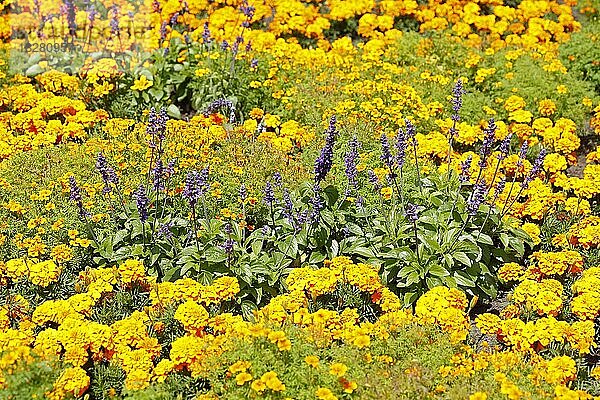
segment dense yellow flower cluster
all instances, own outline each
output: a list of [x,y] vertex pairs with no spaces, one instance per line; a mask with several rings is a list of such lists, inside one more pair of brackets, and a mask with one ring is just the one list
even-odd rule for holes
[[594,216],[590,216],[571,226],[567,234],[566,240],[571,244],[575,246],[580,246],[585,249],[594,248],[598,247],[600,244],[600,217]]
[[[22,314],[19,330],[8,328],[14,310],[1,306],[0,323],[7,324],[0,334],[0,353],[5,354],[0,361],[0,371],[6,371],[19,359],[35,355],[45,358],[60,357],[62,361],[71,365],[56,382],[52,393],[53,399],[63,399],[66,395],[83,393],[89,384],[89,378],[81,368],[91,360],[107,360],[120,366],[126,373],[125,386],[132,390],[144,388],[152,382],[160,382],[172,371],[187,370],[194,376],[203,376],[207,371],[203,361],[226,350],[228,340],[250,340],[265,339],[280,351],[289,351],[293,344],[282,330],[276,328],[282,324],[294,324],[325,344],[340,340],[360,348],[369,347],[372,337],[385,338],[412,322],[438,325],[457,341],[464,340],[468,326],[465,313],[466,301],[464,294],[454,289],[436,288],[420,299],[414,318],[408,310],[401,309],[401,301],[383,285],[372,267],[364,264],[353,264],[347,257],[337,257],[320,270],[298,269],[289,278],[290,293],[278,296],[256,314],[256,322],[252,323],[227,313],[211,315],[206,308],[213,304],[232,299],[239,290],[237,279],[223,276],[206,287],[188,278],[172,282],[154,283],[154,279],[144,275],[141,261],[128,260],[113,268],[91,269],[82,273],[76,287],[83,291],[65,300],[47,300],[29,314]],[[356,309],[348,308],[340,312],[323,309],[310,313],[306,306],[315,298],[331,292],[340,284],[354,285],[362,291],[370,294],[373,302],[381,307],[383,315],[375,322],[360,322]],[[116,287],[126,291],[134,282],[150,294],[152,306],[142,311],[138,311],[107,326],[90,320],[92,307],[109,299]],[[168,358],[160,359],[161,345],[149,332],[164,329],[155,318],[174,303],[176,307],[174,319],[180,322],[187,333],[173,341]],[[266,390],[282,391],[286,386],[274,376],[268,375],[253,380],[251,386],[259,392]],[[332,369],[346,390],[354,390],[353,382],[343,380],[342,366],[332,365]],[[252,379],[239,370],[236,380],[241,386]]]
[[572,290],[575,295],[571,303],[571,311],[579,318],[585,320],[593,320],[600,312],[600,267],[592,267],[583,272],[582,276],[572,286]]
[[553,275],[562,275],[566,273],[574,275],[582,271],[584,261],[582,255],[576,251],[568,250],[557,252],[535,252],[531,257],[537,261],[534,267],[529,268],[528,273],[532,276],[539,279]]
[[[571,32],[579,30],[581,25],[575,20],[570,6],[552,1],[526,1],[513,8],[500,2],[456,0],[446,4],[434,0],[421,6],[415,1],[403,1],[387,0],[380,3],[372,0],[348,1],[335,0],[328,3],[327,7],[319,7],[309,1],[293,0],[275,0],[267,4],[256,1],[246,2],[255,9],[252,17],[243,16],[239,8],[244,3],[240,0],[224,2],[188,1],[184,8],[179,1],[170,0],[155,4],[149,0],[139,3],[124,3],[114,8],[112,1],[101,1],[109,12],[104,19],[97,14],[88,21],[89,15],[84,11],[77,12],[75,20],[77,27],[74,34],[89,50],[105,48],[114,51],[121,51],[141,44],[146,50],[161,47],[166,39],[181,38],[181,34],[169,24],[161,28],[161,22],[174,18],[176,23],[184,24],[193,41],[201,38],[205,21],[218,40],[232,41],[240,32],[239,21],[243,18],[265,29],[249,29],[246,34],[256,47],[262,49],[275,44],[277,38],[292,34],[307,38],[324,39],[326,31],[335,23],[358,22],[358,34],[376,40],[395,30],[394,23],[403,18],[410,18],[419,22],[421,31],[440,30],[450,27],[452,33],[474,45],[480,44],[482,39],[476,34],[483,31],[489,35],[489,41],[496,50],[510,44],[535,49],[566,40]],[[50,14],[61,15],[58,6],[49,0],[41,0],[35,4],[30,0],[14,0],[20,17],[13,19],[13,29],[30,33],[29,40],[33,43],[49,43],[70,33],[66,17],[47,19],[37,31],[40,18]],[[40,41],[35,32],[41,33],[45,41]],[[543,18],[550,13],[553,18]]]
[[544,349],[553,343],[567,343],[580,354],[587,354],[597,345],[594,341],[594,324],[590,321],[578,321],[571,324],[565,321],[560,321],[552,317],[543,317],[536,320],[526,322],[518,318],[503,319],[493,314],[480,314],[475,321],[478,328],[485,334],[496,335],[501,342],[517,350],[532,352]]
[[93,112],[86,109],[85,102],[78,100],[73,100],[67,97],[55,95],[51,92],[37,92],[31,84],[22,84],[8,87],[0,91],[0,111],[4,112],[0,122],[0,159],[6,158],[17,152],[25,151],[47,145],[52,145],[70,139],[86,139],[89,128],[107,118],[107,114],[101,110]]
[[432,289],[417,300],[415,311],[415,317],[421,322],[439,325],[451,335],[451,340],[458,342],[465,340],[469,331],[469,324],[466,316],[467,300],[465,295],[461,291],[440,286]]
[[5,277],[15,280],[17,280],[24,277],[34,284],[43,287],[47,287],[51,282],[56,282],[61,272],[61,268],[52,260],[37,262],[33,260],[25,259],[12,259],[4,263],[0,264],[0,272],[2,272]]
[[561,296],[563,291],[563,287],[558,281],[550,279],[545,279],[541,282],[525,279],[514,290],[511,300],[516,304],[526,310],[536,311],[538,315],[557,316],[561,310],[562,306],[562,300]]

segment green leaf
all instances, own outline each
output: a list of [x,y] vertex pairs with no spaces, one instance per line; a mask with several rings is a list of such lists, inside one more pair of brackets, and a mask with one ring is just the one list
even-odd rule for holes
[[423,242],[434,252],[440,252],[441,248],[438,242],[434,239],[430,237],[423,235],[418,235],[421,240],[421,242]]
[[173,118],[178,119],[182,118],[181,117],[181,113],[178,107],[173,104],[172,104],[168,106],[167,110],[167,114]]
[[505,233],[504,232],[499,235],[500,240],[505,248],[509,246],[509,236]]
[[417,299],[418,297],[418,293],[414,292],[409,292],[404,294],[404,304],[406,305],[410,305],[414,303]]
[[511,238],[510,243],[511,246],[510,247],[516,251],[519,256],[523,256],[525,251],[524,243],[520,240],[515,238]]
[[457,284],[456,279],[451,276],[448,276],[441,278],[445,286],[449,287],[450,288],[456,288],[457,286]]
[[223,249],[214,246],[205,250],[204,256],[206,260],[206,261],[214,263],[221,263],[227,260],[227,255]]
[[480,233],[479,236],[480,237],[476,240],[480,243],[481,243],[493,246],[494,245],[493,241],[490,236],[486,235],[488,234]]
[[462,264],[468,267],[472,265],[472,260],[463,252],[456,252],[451,256],[455,259]]
[[259,255],[261,252],[263,245],[262,240],[254,240],[251,245],[252,251],[255,255]]
[[428,277],[426,279],[426,284],[429,289],[431,289],[435,287],[440,286],[442,285],[442,281],[438,278]]
[[375,254],[371,248],[360,247],[356,248],[355,248],[350,251],[351,254],[355,254],[368,258],[375,257]]
[[435,265],[431,265],[428,269],[428,273],[432,275],[438,277],[442,277],[450,275],[450,273],[443,266],[434,264]]
[[154,97],[156,101],[160,101],[164,96],[165,95],[164,91],[156,87],[150,87],[147,92]]
[[278,241],[277,246],[282,253],[289,257],[290,257],[294,258],[298,253],[298,244],[296,239],[294,236],[290,236],[284,241]]
[[151,81],[153,81],[154,78],[151,72],[147,69],[142,69],[139,74],[142,75],[146,76],[147,79]]
[[255,303],[249,300],[243,300],[241,303],[241,309],[244,319],[249,320],[253,320],[254,318],[254,313],[258,308]]
[[456,271],[453,277],[456,281],[457,285],[465,287],[475,287],[475,283],[472,278],[472,277],[467,274],[466,272],[462,271]]
[[43,70],[39,64],[35,64],[31,66],[25,71],[25,75],[28,76],[35,76],[42,73],[43,71]]
[[308,263],[312,265],[320,264],[321,263],[326,259],[326,255],[315,251],[316,252],[312,252],[309,258]]
[[334,238],[331,242],[330,258],[333,258],[339,255],[339,245],[338,243]]
[[181,276],[185,276],[190,270],[193,274],[196,265],[194,263],[188,262],[181,267],[181,271],[180,272]]

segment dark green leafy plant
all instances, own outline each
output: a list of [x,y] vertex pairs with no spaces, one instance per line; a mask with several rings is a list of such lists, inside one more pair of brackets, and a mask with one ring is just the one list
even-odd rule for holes
[[[371,169],[366,180],[357,170],[360,143],[354,138],[348,145],[344,157],[346,188],[323,184],[333,165],[335,141],[339,134],[333,117],[325,134],[325,144],[315,162],[313,181],[300,184],[297,190],[291,191],[283,187],[281,175],[277,173],[266,183],[263,198],[264,212],[247,213],[244,204],[248,200],[245,185],[240,186],[239,200],[243,207],[242,224],[224,221],[207,211],[206,196],[210,187],[209,167],[187,173],[180,196],[171,194],[174,161],[163,161],[167,111],[157,113],[152,110],[147,130],[151,138],[151,155],[146,182],[139,186],[131,200],[123,198],[114,172],[105,158],[99,154],[97,167],[105,183],[105,192],[115,192],[122,205],[114,208],[113,225],[99,232],[90,231],[95,243],[95,264],[110,264],[132,257],[144,260],[147,270],[161,281],[188,276],[207,284],[217,277],[227,275],[236,277],[242,286],[237,305],[245,315],[285,289],[284,281],[291,268],[307,265],[319,265],[325,260],[341,255],[349,256],[355,261],[379,265],[385,281],[410,304],[431,287],[442,285],[460,288],[472,296],[494,298],[497,288],[495,272],[501,264],[523,256],[529,239],[527,234],[505,222],[503,218],[513,204],[505,204],[501,210],[494,205],[506,182],[495,182],[501,161],[509,155],[510,137],[501,142],[497,156],[492,157],[496,126],[490,121],[481,151],[480,171],[489,164],[495,169],[492,188],[480,173],[470,177],[470,159],[463,163],[459,177],[454,173],[421,175],[417,155],[416,129],[408,119],[394,140],[394,155],[386,135],[381,136],[381,159],[387,175],[385,184]],[[516,199],[540,171],[545,153],[542,149],[531,171],[517,187]],[[455,123],[462,103],[462,85],[458,83],[454,93]],[[73,187],[71,197],[80,205],[80,214],[85,222],[86,212]],[[456,126],[451,129],[448,157],[450,162],[452,141]],[[524,163],[527,145],[520,150],[519,163]],[[254,230],[248,229],[246,221],[254,221]],[[415,165],[408,165],[411,156]]]

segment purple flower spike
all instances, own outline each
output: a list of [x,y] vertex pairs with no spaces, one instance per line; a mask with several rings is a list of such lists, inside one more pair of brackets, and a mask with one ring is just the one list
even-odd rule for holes
[[336,117],[332,116],[330,120],[329,126],[326,132],[325,144],[319,156],[315,162],[314,173],[314,180],[317,184],[324,180],[326,176],[331,169],[333,162],[333,149],[337,133],[336,126]]
[[140,185],[136,190],[133,195],[134,199],[136,200],[136,204],[140,218],[141,222],[145,222],[148,218],[148,208],[149,202],[144,185]]
[[467,201],[467,210],[469,215],[472,216],[476,215],[478,210],[481,205],[485,200],[488,188],[485,179],[482,177],[476,185],[474,186],[473,191],[470,197]]

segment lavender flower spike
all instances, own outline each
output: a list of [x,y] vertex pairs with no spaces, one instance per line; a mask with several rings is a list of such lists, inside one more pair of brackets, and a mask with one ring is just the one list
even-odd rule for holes
[[99,152],[97,158],[96,167],[99,173],[100,173],[105,184],[103,191],[104,194],[110,193],[112,190],[111,184],[118,185],[118,178],[113,168],[109,164],[102,152]]
[[264,191],[264,195],[263,199],[265,203],[269,206],[272,206],[275,201],[275,196],[273,187],[270,181],[269,180],[266,184]]
[[484,133],[484,138],[483,143],[481,149],[481,158],[478,164],[480,168],[485,168],[487,165],[487,159],[491,153],[492,147],[495,140],[495,133],[497,129],[497,124],[496,126],[495,121],[492,117],[488,123],[488,127],[483,129]]
[[134,199],[136,200],[136,204],[140,218],[141,222],[145,222],[148,218],[148,208],[149,202],[144,185],[140,185],[136,190],[133,195]]
[[459,113],[462,107],[462,97],[465,93],[463,85],[462,79],[458,79],[453,89],[453,93],[451,102],[453,107],[453,113],[451,117],[454,122],[458,122],[460,119]]
[[315,162],[314,173],[314,180],[317,184],[324,180],[326,176],[331,169],[333,162],[333,149],[337,133],[336,126],[336,118],[334,114],[330,120],[329,126],[326,132],[325,144],[319,156]]
[[79,215],[81,219],[85,218],[88,214],[84,207],[81,193],[81,189],[79,188],[75,179],[73,176],[69,177],[70,191],[70,200],[76,203],[79,210]]
[[358,150],[359,148],[359,144],[358,140],[355,135],[349,144],[350,149],[348,151],[345,155],[344,159],[345,167],[345,172],[348,182],[349,188],[358,189],[358,183],[357,178],[358,172],[357,167],[359,156]]
[[394,163],[394,159],[391,153],[390,146],[387,135],[383,132],[380,139],[381,144],[381,148],[382,152],[381,156],[381,160],[386,166],[392,170]]
[[485,178],[482,177],[476,185],[474,186],[472,194],[467,201],[467,210],[469,215],[472,216],[476,215],[478,210],[481,205],[485,200],[488,188],[486,183]]
[[526,189],[531,181],[542,171],[543,165],[544,160],[547,154],[547,149],[542,148],[539,153],[529,173],[525,178],[521,185],[522,189]]
[[465,161],[460,163],[460,167],[461,171],[459,177],[459,182],[463,185],[469,182],[470,180],[470,169],[472,162],[473,158],[470,154]]
[[418,214],[418,208],[415,204],[409,203],[407,203],[406,206],[405,211],[407,219],[412,223],[416,223],[419,217]]
[[396,162],[399,168],[402,169],[405,162],[407,146],[408,144],[408,139],[405,130],[399,127],[396,137],[396,144],[395,146],[397,150]]

